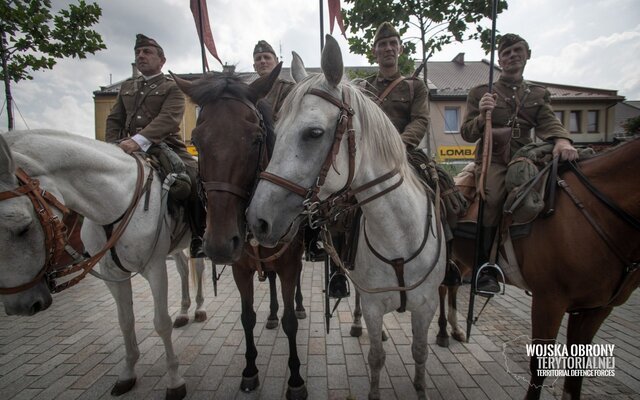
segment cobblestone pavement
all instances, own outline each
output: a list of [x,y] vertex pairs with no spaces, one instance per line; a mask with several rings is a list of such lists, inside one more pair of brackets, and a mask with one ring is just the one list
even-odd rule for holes
[[[52,308],[33,317],[9,317],[0,307],[0,399],[111,399],[110,390],[123,364],[124,352],[113,299],[103,283],[91,276],[79,285],[55,296]],[[244,336],[240,320],[240,300],[228,268],[222,276],[217,297],[213,296],[210,268],[207,272],[205,306],[209,319],[203,323],[191,322],[185,327],[174,330],[173,338],[190,399],[283,399],[286,388],[288,345],[283,330],[266,330],[264,326],[268,313],[268,284],[256,282],[257,325],[255,330],[261,386],[253,393],[239,393],[240,377],[244,362]],[[523,397],[527,384],[516,376],[528,376],[528,365],[523,344],[512,345],[503,353],[503,344],[530,335],[529,315],[530,299],[515,288],[508,288],[507,294],[490,302],[473,330],[470,343],[459,343],[452,340],[449,348],[440,348],[435,344],[436,318],[430,328],[430,353],[427,364],[428,395],[433,399],[506,399]],[[353,296],[338,307],[336,318],[332,318],[330,333],[325,334],[322,288],[322,263],[306,263],[303,271],[302,284],[308,318],[299,322],[298,345],[302,365],[301,372],[307,383],[310,399],[366,399],[368,391],[367,363],[368,341],[366,330],[361,338],[351,338],[349,334]],[[615,344],[616,377],[586,378],[582,398],[601,399],[640,399],[640,340],[636,337],[640,329],[640,293],[636,292],[625,305],[615,310],[597,335],[595,342]],[[137,335],[140,345],[141,357],[137,366],[138,380],[135,388],[120,399],[162,399],[166,389],[164,349],[153,329],[153,311],[151,295],[143,278],[136,276],[133,280]],[[390,338],[384,345],[387,355],[381,381],[381,398],[406,400],[417,398],[411,383],[413,372],[410,315],[394,313],[385,316],[384,323]],[[170,312],[174,317],[180,309],[179,276],[172,261],[169,266],[170,286]],[[543,399],[561,398],[562,378],[543,391]],[[468,290],[466,286],[460,289],[459,322],[463,323],[466,317]],[[565,317],[560,342],[564,342]]]

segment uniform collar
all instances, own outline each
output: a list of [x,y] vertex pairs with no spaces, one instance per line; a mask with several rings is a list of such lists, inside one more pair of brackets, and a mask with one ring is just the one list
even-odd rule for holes
[[382,76],[378,71],[378,74],[376,76],[376,81],[382,83],[387,82],[391,82],[401,76],[400,72],[398,71],[392,75],[388,77],[386,77]]
[[523,78],[517,79],[511,79],[501,76],[498,81],[508,86],[519,86],[523,84],[524,80]]

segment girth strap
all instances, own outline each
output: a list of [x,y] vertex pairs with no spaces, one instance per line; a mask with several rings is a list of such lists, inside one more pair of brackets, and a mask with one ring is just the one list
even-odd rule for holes
[[[399,287],[405,287],[404,272],[404,268],[405,260],[402,258],[398,258],[390,261],[392,262],[390,263],[394,270],[397,278]],[[400,291],[400,299],[401,303],[399,308],[396,311],[401,313],[406,311],[406,291]]]

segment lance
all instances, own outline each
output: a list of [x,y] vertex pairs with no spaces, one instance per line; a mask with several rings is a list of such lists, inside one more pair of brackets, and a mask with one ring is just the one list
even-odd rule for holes
[[[476,225],[477,229],[475,240],[475,250],[468,311],[466,331],[467,337],[468,342],[471,334],[471,327],[474,322],[474,304],[477,287],[477,273],[481,263],[480,256],[484,239],[483,237],[484,233],[483,225],[485,186],[486,175],[491,158],[492,142],[492,125],[491,112],[489,109],[486,113],[485,120],[481,174],[478,186],[478,192],[480,196],[478,216]],[[490,60],[489,85],[488,89],[490,94],[492,92],[494,73],[495,52],[496,40],[496,27],[498,0],[492,0],[492,14],[491,49]]]

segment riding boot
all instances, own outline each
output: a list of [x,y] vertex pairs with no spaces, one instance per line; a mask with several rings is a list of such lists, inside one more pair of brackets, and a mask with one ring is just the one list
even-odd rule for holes
[[[349,297],[349,292],[347,278],[341,270],[340,267],[334,264],[333,260],[329,259],[330,265],[328,292],[329,297],[338,299]],[[345,233],[341,233],[333,234],[333,238],[335,249],[338,255],[344,260],[343,254],[344,250],[347,246]]]
[[[497,293],[501,290],[497,279],[497,270],[494,268],[486,268],[479,274],[476,284],[476,290],[484,292]],[[489,227],[482,227],[483,230],[481,251],[479,259],[481,266],[490,261],[490,256],[494,238],[495,238],[497,231],[497,227],[491,226]]]
[[313,229],[307,225],[304,230],[305,253],[305,257],[306,261],[315,262],[324,261],[326,256],[326,252],[319,245],[319,240],[320,228]]
[[188,167],[187,172],[192,183],[193,182],[190,195],[185,203],[185,207],[192,236],[190,244],[190,258],[202,258],[206,257],[203,248],[203,238],[206,227],[206,210],[203,202],[200,197],[198,192],[197,175],[197,169],[195,168]]

